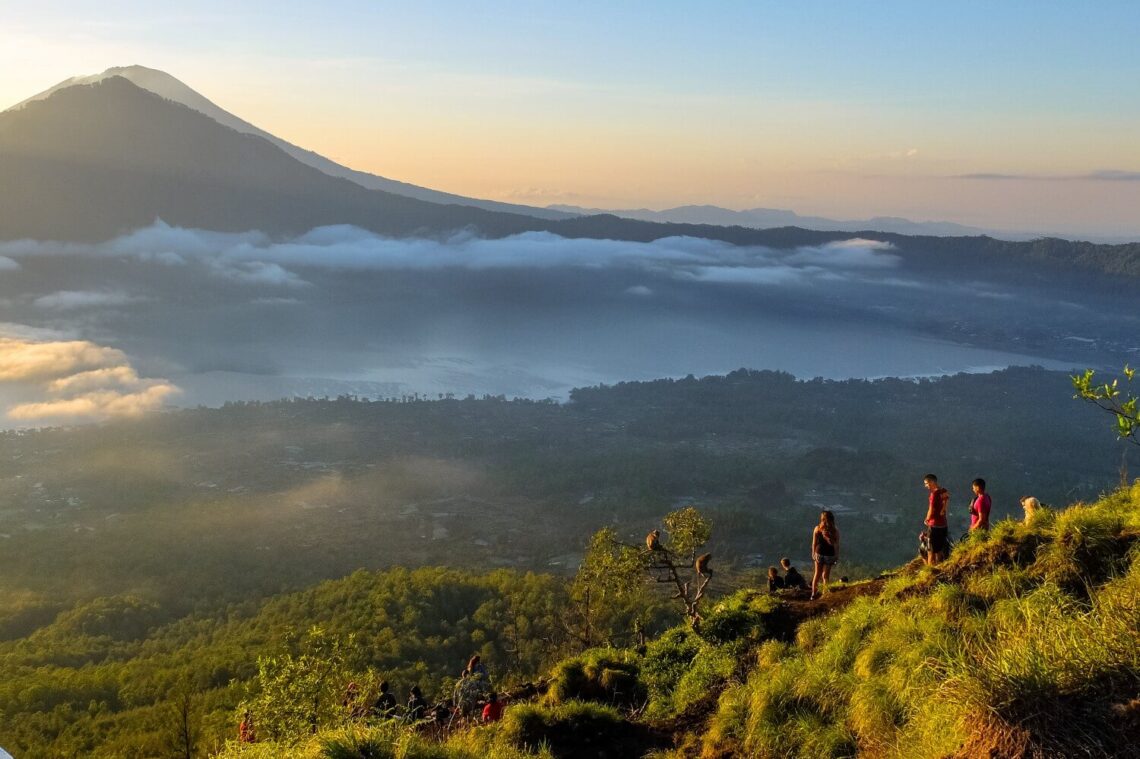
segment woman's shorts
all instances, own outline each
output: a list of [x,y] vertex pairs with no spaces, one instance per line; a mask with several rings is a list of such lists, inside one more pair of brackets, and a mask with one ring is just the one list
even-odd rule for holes
[[948,552],[949,545],[948,540],[948,528],[944,527],[930,527],[929,533],[930,535],[930,549],[933,553],[944,554]]
[[834,555],[829,555],[813,554],[813,561],[817,564],[831,566],[835,565],[837,561],[837,557]]

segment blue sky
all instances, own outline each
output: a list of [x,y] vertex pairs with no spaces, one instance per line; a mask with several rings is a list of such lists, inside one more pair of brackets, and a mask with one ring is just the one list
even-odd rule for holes
[[[454,2],[392,3],[343,1],[322,3],[274,2],[156,4],[120,2],[0,3],[0,103],[11,104],[70,76],[133,62],[167,70],[231,111],[283,137],[365,170],[457,192],[536,203],[565,202],[613,207],[709,202],[733,207],[772,206],[843,216],[898,214],[1008,228],[1053,224],[1060,230],[1125,230],[1140,204],[1140,181],[1074,180],[1101,169],[1140,173],[1140,3],[978,2],[496,3],[492,6]],[[1017,175],[1013,181],[955,179],[973,173]]]

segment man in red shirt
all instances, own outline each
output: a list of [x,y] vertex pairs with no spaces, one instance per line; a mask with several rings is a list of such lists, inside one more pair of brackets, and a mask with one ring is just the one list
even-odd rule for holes
[[948,513],[949,493],[946,489],[939,486],[937,477],[933,474],[925,474],[923,482],[929,493],[928,509],[925,520],[929,533],[930,548],[927,554],[927,564],[932,566],[944,560],[947,556],[949,550],[947,517]]
[[973,481],[971,485],[975,498],[970,507],[970,531],[990,529],[989,519],[992,503],[991,499],[986,490],[986,484],[984,479],[978,478]]

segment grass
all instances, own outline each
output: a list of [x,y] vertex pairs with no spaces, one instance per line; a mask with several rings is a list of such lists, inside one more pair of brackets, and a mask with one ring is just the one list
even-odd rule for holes
[[792,645],[769,642],[760,647],[748,681],[725,691],[709,724],[701,755],[714,758],[734,753],[757,757],[914,757],[916,745],[927,756],[1045,757],[1079,755],[1123,756],[1136,748],[1132,734],[1140,714],[1140,560],[1140,487],[1138,483],[1091,504],[1080,504],[1060,512],[1041,512],[1030,525],[1003,521],[988,534],[963,541],[940,568],[907,567],[888,580],[880,596],[859,598],[837,613],[801,624]]
[[[239,753],[241,757],[296,756],[306,759],[519,759],[537,752],[548,759],[599,755],[636,757],[724,759],[729,756],[826,758],[862,755],[892,759],[926,756],[988,757],[995,759],[1131,755],[1140,724],[1140,482],[1091,504],[1039,513],[1032,523],[1001,522],[988,533],[963,540],[941,567],[907,566],[888,579],[879,596],[860,596],[836,612],[801,623],[791,642],[771,638],[781,611],[779,601],[756,591],[737,592],[711,609],[699,635],[686,627],[674,628],[650,643],[643,652],[597,648],[564,661],[553,670],[551,687],[543,704],[514,704],[499,725],[469,730],[438,744],[396,726],[362,732],[342,731],[275,752],[260,745]],[[676,742],[667,746],[648,725],[674,725]]]

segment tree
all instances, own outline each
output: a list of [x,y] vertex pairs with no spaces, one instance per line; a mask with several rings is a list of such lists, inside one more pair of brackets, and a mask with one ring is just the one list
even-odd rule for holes
[[[320,727],[335,723],[345,716],[341,702],[351,675],[346,663],[346,652],[344,644],[315,625],[310,631],[299,654],[289,652],[274,656],[262,656],[258,661],[259,670],[255,685],[256,695],[248,705],[259,733],[275,740],[294,741],[316,732]],[[347,645],[353,645],[351,635]]]
[[612,528],[606,527],[593,535],[582,562],[569,588],[568,620],[565,626],[569,635],[583,648],[589,648],[604,642],[611,642],[617,630],[628,627],[631,620],[636,627],[636,603],[644,562],[636,550],[620,541]]
[[1076,375],[1071,377],[1076,393],[1074,397],[1093,404],[1111,414],[1115,417],[1116,427],[1119,438],[1136,445],[1140,445],[1140,411],[1138,405],[1140,398],[1132,389],[1131,384],[1137,372],[1126,365],[1123,370],[1123,374],[1125,389],[1121,389],[1120,378],[1115,378],[1109,383],[1097,384],[1094,370],[1088,369],[1081,375]]
[[[711,523],[692,506],[669,513],[663,521],[667,537],[643,546],[621,542],[612,528],[604,528],[593,536],[582,564],[571,586],[572,607],[579,620],[577,637],[587,647],[595,645],[601,620],[630,609],[630,602],[638,597],[641,586],[647,581],[672,586],[672,598],[680,601],[685,618],[694,629],[699,627],[701,616],[699,611],[713,574],[707,567],[708,555],[700,555],[711,534]],[[634,626],[642,621],[634,617]]]
[[[664,520],[669,542],[662,542],[658,551],[648,551],[650,572],[658,583],[672,584],[676,590],[672,597],[680,600],[684,607],[685,617],[694,630],[698,628],[701,618],[699,608],[712,577],[712,571],[707,567],[710,554],[699,555],[711,535],[711,523],[695,508],[691,506],[669,513]],[[693,576],[689,580],[689,570]]]
[[196,755],[201,729],[201,719],[199,699],[189,682],[184,682],[177,690],[167,708],[173,731],[171,738],[171,748],[173,755],[182,759],[192,759]]

